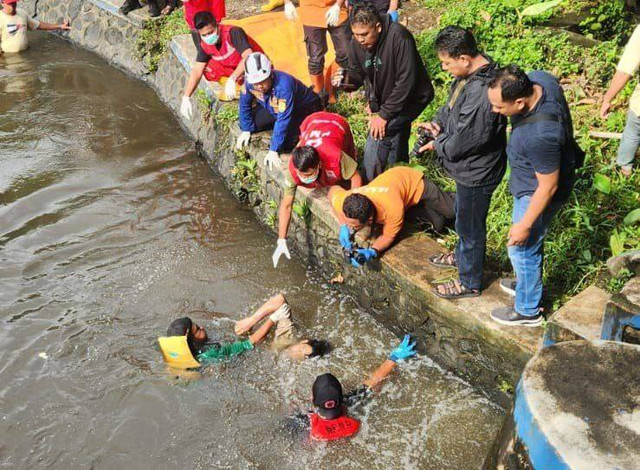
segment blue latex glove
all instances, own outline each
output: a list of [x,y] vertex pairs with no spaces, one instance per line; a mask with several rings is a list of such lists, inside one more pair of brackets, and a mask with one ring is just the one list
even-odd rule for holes
[[378,257],[378,251],[372,248],[359,248],[361,249],[357,249],[358,254],[360,254],[364,256],[366,261],[368,262],[372,260],[373,259]]
[[389,16],[392,22],[397,22],[398,20],[398,14],[397,10],[393,10],[395,11],[388,11],[387,13]]
[[358,268],[363,267],[361,266],[364,266],[357,262],[355,258],[350,258],[350,262],[353,267]]
[[349,227],[345,224],[341,225],[339,233],[339,241],[341,245],[344,249],[351,249],[352,245],[351,239],[351,235]]
[[390,352],[389,359],[397,363],[399,361],[412,357],[416,355],[415,347],[417,342],[410,343],[411,339],[410,335],[408,334],[404,336],[403,341],[395,348]]

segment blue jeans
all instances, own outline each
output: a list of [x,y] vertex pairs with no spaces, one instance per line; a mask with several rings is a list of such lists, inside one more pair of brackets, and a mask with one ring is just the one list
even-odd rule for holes
[[618,152],[617,163],[623,170],[631,170],[633,167],[633,162],[640,143],[640,118],[633,111],[629,110],[627,116],[627,120]]
[[[524,246],[508,246],[508,253],[517,278],[515,304],[515,311],[524,316],[534,316],[538,314],[541,306],[543,288],[542,281],[543,253],[543,242],[553,217],[563,203],[559,202],[552,202],[532,226],[529,238]],[[530,195],[514,199],[514,206],[512,216],[512,220],[514,224],[522,220],[531,200]]]
[[459,241],[456,247],[456,256],[460,281],[462,285],[471,290],[482,290],[484,264],[486,252],[486,220],[492,196],[498,183],[495,183],[487,186],[467,187],[457,183],[456,192],[455,207],[456,215],[455,230],[459,237]]

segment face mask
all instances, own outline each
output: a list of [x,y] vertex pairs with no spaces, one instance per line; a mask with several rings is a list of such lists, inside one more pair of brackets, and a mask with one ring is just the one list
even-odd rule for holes
[[219,34],[213,33],[212,34],[202,37],[202,39],[206,44],[210,45],[214,45],[218,42],[219,38]]
[[314,183],[317,179],[319,174],[319,172],[317,172],[313,175],[306,177],[297,172],[297,174],[300,180],[303,184],[310,184]]

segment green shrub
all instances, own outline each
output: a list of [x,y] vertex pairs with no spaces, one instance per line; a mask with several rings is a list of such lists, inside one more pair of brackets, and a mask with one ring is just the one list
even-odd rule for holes
[[[582,48],[570,42],[568,36],[545,28],[544,23],[554,11],[535,17],[521,17],[523,9],[539,2],[524,0],[471,0],[449,3],[440,18],[439,28],[449,25],[459,25],[471,29],[485,52],[500,64],[516,63],[528,70],[545,69],[565,80],[567,98],[571,104],[575,127],[581,145],[588,152],[587,162],[570,201],[557,216],[550,230],[545,247],[545,281],[554,307],[558,307],[568,295],[574,294],[595,281],[604,269],[604,262],[612,253],[612,249],[621,250],[640,246],[640,224],[624,224],[624,218],[634,209],[640,207],[640,175],[625,179],[615,169],[614,163],[618,142],[589,138],[589,130],[605,126],[607,130],[621,132],[625,119],[625,109],[616,110],[605,124],[599,120],[591,93],[606,86],[615,70],[615,65],[621,52],[620,41],[633,30],[621,1],[584,2],[579,8],[587,8],[589,19],[580,26],[586,31],[599,31],[592,37],[607,40],[592,48]],[[494,194],[488,220],[487,246],[489,267],[497,271],[510,269],[505,246],[513,200],[504,181]],[[437,109],[445,103],[451,78],[442,71],[433,47],[437,31],[432,30],[416,35],[418,47],[436,87],[436,98],[421,116],[423,121],[431,119]],[[427,175],[440,185],[448,189],[455,187],[429,155],[416,163],[426,168]],[[599,191],[592,181],[595,174],[602,174],[609,182],[608,194]],[[421,0],[425,7],[443,9],[439,0]],[[453,246],[457,238],[452,232],[445,240],[446,246]],[[633,84],[625,89],[621,100],[631,95]]]
[[137,38],[136,48],[140,58],[144,58],[147,62],[147,66],[150,72],[156,71],[162,57],[168,50],[170,41],[176,36],[189,33],[189,29],[184,19],[183,11],[181,8],[174,11],[169,15],[155,19],[146,21],[143,28]]

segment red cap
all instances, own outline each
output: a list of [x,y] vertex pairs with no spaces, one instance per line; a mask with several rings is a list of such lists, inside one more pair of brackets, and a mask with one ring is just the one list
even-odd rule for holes
[[15,4],[19,1],[17,0],[1,0],[4,2],[2,3],[11,4]]

